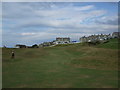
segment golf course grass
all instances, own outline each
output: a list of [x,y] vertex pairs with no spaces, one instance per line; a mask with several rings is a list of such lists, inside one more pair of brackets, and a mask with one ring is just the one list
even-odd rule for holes
[[[2,79],[2,84],[3,88],[117,88],[118,86],[118,51],[119,51],[118,47],[118,43],[117,39],[113,39],[108,42],[109,43],[102,44],[95,46],[91,46],[79,44],[63,45],[59,45],[54,47],[38,48],[24,48],[20,49],[4,48],[2,50],[2,72],[3,74]],[[15,54],[15,59],[11,59],[11,51],[14,50]]]

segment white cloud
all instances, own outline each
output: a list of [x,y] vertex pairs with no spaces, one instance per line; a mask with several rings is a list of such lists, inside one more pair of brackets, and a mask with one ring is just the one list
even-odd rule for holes
[[22,33],[20,34],[24,36],[29,35],[35,35],[37,33]]
[[[80,37],[84,35],[87,35],[101,33],[110,33],[117,30],[118,29],[117,24],[114,24],[114,21],[115,23],[117,19],[115,15],[111,17],[106,10],[102,9],[96,9],[96,6],[91,4],[90,5],[78,6],[80,5],[77,6],[72,3],[56,3],[58,4],[52,3],[4,3],[3,6],[3,24],[5,32],[5,39],[3,40],[7,41],[8,40],[18,42],[24,42],[28,41],[32,43],[32,42],[39,41],[40,42],[48,39],[49,41],[50,39],[52,40],[59,36],[63,37],[67,36],[72,38],[73,39],[79,40],[79,36]],[[10,34],[8,33],[12,33],[12,35]],[[110,22],[112,23],[107,23]],[[6,34],[8,35],[7,37]]]
[[86,6],[80,7],[75,7],[75,10],[81,10],[79,11],[85,10],[89,10],[94,8],[94,5],[90,5]]
[[118,16],[117,15],[115,16],[110,16],[112,17],[108,16],[104,16],[100,18],[95,20],[95,23],[102,24],[117,25],[118,23]]
[[[59,27],[57,28],[62,27],[69,28],[74,27],[72,28],[77,27],[81,24],[79,23],[82,23],[85,19],[89,18],[104,15],[106,12],[102,10],[96,10],[88,12],[74,12],[76,11],[71,12],[69,9],[68,11],[64,10],[66,11],[62,10],[63,11],[59,10],[49,11],[50,10],[45,11],[41,10],[36,12],[38,13],[37,14],[35,13],[38,17],[40,14],[40,17],[30,18],[26,18],[24,22],[19,20],[19,24],[13,27],[21,28],[22,27],[27,27],[25,28],[33,26],[34,27],[38,26],[40,27],[44,26],[48,27],[52,27],[56,28]],[[68,18],[65,18],[66,17]]]

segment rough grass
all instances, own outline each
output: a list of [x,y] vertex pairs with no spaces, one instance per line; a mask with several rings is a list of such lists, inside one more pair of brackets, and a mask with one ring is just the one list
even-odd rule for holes
[[[23,49],[14,49],[15,53],[15,59],[12,60],[10,54],[12,49],[3,49],[3,54],[2,52],[3,60],[3,88],[114,88],[118,87],[118,49],[113,48],[115,49],[106,48],[102,46],[91,46],[91,47],[80,45],[82,44],[74,44],[76,45],[60,46],[45,48],[31,49],[33,48]],[[112,43],[110,44],[114,44],[116,43]]]
[[84,51],[84,52],[83,56],[78,58],[77,56],[77,58],[73,58],[71,61],[71,63],[75,65],[76,66],[81,67],[85,67],[94,68],[106,70],[108,69],[109,70],[113,69],[114,70],[119,69],[117,68],[118,66],[117,67],[118,61],[118,50],[107,49],[99,48],[85,47],[87,48],[83,48],[79,50],[80,52],[80,50]]
[[120,39],[110,39],[108,43],[99,44],[97,47],[99,48],[103,48],[116,49],[120,49]]

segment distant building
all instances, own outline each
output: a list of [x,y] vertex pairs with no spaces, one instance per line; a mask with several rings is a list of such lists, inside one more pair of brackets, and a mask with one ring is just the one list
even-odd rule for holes
[[89,37],[84,36],[80,38],[80,42],[93,42],[98,41],[103,42],[101,41],[107,40],[111,38],[111,35],[110,34],[106,35],[108,34],[99,34],[101,35],[97,34],[99,35],[95,35],[87,36]]
[[113,38],[120,38],[120,32],[113,32],[112,35]]
[[40,44],[39,45],[39,49],[41,47],[45,47],[50,46],[55,44],[52,42],[44,42]]
[[88,37],[83,36],[83,37],[80,38],[80,42],[88,42]]
[[44,47],[43,44],[39,44],[39,48]]
[[16,48],[26,48],[26,45],[16,44],[18,45],[15,45]]
[[55,44],[69,44],[70,42],[70,38],[68,37],[57,37],[55,41]]

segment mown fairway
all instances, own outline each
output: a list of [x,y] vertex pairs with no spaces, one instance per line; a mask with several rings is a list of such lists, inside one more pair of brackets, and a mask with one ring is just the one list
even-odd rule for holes
[[10,54],[12,49],[3,49],[3,88],[113,88],[118,87],[118,69],[117,71],[118,65],[118,58],[117,41],[115,40],[111,40],[111,42],[104,44],[103,44],[96,46],[92,46],[90,47],[86,45],[77,44],[73,45],[63,45],[54,47],[33,49],[14,49],[16,56],[14,60],[10,59]]

